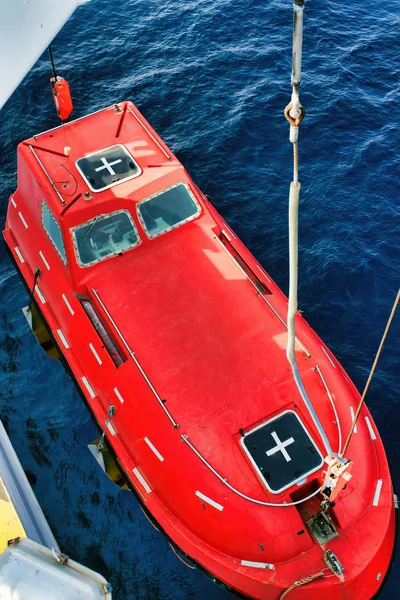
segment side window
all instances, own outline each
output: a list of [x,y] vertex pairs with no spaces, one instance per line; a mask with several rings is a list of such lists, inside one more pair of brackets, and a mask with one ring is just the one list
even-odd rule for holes
[[59,226],[52,213],[43,199],[42,202],[42,222],[43,226],[49,237],[59,254],[64,263],[67,264],[67,261],[64,244],[60,227]]

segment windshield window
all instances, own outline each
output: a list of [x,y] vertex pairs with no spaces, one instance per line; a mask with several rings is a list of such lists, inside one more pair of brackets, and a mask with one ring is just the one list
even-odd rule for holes
[[158,193],[151,197],[139,203],[137,208],[140,220],[148,236],[152,238],[177,227],[195,218],[200,212],[200,207],[197,203],[194,196],[187,185],[183,183],[179,183]]
[[96,263],[104,259],[124,252],[138,245],[140,240],[136,227],[129,212],[122,210],[106,215],[99,215],[86,223],[78,226],[72,229],[73,240],[77,257],[79,264],[86,266]]

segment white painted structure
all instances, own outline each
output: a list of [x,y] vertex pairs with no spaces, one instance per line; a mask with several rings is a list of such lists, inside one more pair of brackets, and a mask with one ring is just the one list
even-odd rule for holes
[[89,0],[0,0],[0,109],[11,95],[74,11],[81,4],[83,4]]

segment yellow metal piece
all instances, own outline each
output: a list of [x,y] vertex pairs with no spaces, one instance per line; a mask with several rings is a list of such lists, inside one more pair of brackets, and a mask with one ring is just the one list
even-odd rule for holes
[[[105,442],[100,451],[104,462],[105,472],[111,481],[122,489],[129,490],[124,477],[115,460],[113,455],[108,448]],[[98,447],[100,437],[93,441],[91,445]]]
[[31,314],[31,327],[34,334],[36,338],[40,345],[47,354],[54,359],[59,359],[60,357],[59,353],[50,336],[34,304],[33,303],[29,305],[29,310]]
[[19,537],[21,538],[25,538],[26,534],[16,511],[5,486],[3,481],[0,476],[0,553],[2,553],[7,547],[9,540]]

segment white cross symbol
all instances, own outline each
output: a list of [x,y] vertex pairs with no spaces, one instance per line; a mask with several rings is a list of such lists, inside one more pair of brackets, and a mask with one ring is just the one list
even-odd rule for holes
[[103,164],[103,166],[101,166],[95,169],[96,173],[104,169],[107,169],[109,173],[113,176],[117,174],[115,172],[112,168],[112,166],[122,162],[122,159],[118,159],[110,163],[106,160],[107,159],[103,157],[102,156],[101,161]]
[[291,437],[282,443],[275,431],[274,430],[271,434],[273,438],[277,445],[266,452],[267,456],[270,456],[280,451],[285,458],[287,462],[291,461],[291,457],[286,450],[286,447],[294,443],[295,441],[293,437]]

